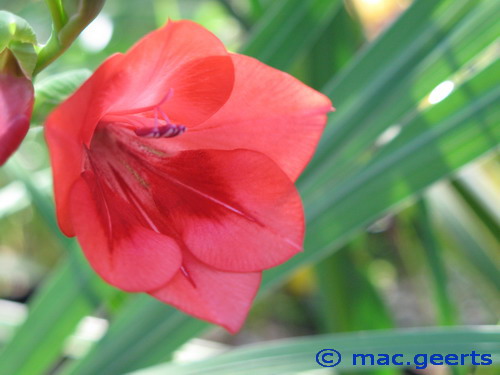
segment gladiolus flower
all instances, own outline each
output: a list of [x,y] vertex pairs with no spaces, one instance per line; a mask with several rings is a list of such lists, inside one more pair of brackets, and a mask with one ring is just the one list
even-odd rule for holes
[[33,99],[34,93],[31,81],[23,76],[18,76],[5,73],[0,73],[0,166],[4,164],[14,151],[17,149],[28,132],[33,104]]
[[244,321],[258,288],[263,270],[279,265],[302,250],[304,227],[303,209],[294,182],[310,159],[326,122],[326,113],[332,109],[329,99],[290,76],[267,66],[252,58],[229,53],[216,37],[200,26],[188,21],[172,22],[143,38],[125,54],[114,55],[104,62],[82,87],[48,117],[46,132],[54,173],[55,197],[59,223],[65,235],[77,237],[90,264],[103,279],[122,290],[147,293],[196,317],[221,325],[231,332],[239,330]]

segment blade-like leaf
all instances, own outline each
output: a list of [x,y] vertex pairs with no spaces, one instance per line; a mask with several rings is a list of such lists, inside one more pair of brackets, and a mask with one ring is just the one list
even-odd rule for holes
[[255,27],[254,32],[246,45],[241,52],[244,54],[256,57],[265,63],[280,69],[288,69],[302,49],[310,45],[319,35],[336,13],[341,3],[339,0],[288,0],[284,1],[276,1],[273,6]]
[[[178,375],[211,374],[223,375],[288,374],[321,368],[316,361],[316,355],[322,349],[331,348],[341,352],[341,361],[335,370],[353,371],[368,370],[370,366],[353,365],[353,354],[374,354],[377,360],[379,353],[393,355],[402,353],[405,363],[404,367],[411,367],[408,363],[424,364],[422,356],[415,358],[416,354],[427,354],[425,361],[428,361],[430,355],[436,353],[444,355],[451,353],[458,354],[468,354],[469,359],[472,352],[491,355],[493,361],[500,359],[500,328],[495,326],[465,328],[461,327],[445,329],[435,328],[412,330],[370,331],[344,334],[322,335],[289,339],[240,348],[210,359],[185,365],[166,365],[137,372],[133,375],[174,374]],[[383,368],[395,366],[391,364],[379,366]],[[471,360],[467,360],[466,364],[471,364]]]
[[[466,88],[456,92],[449,98],[413,120],[404,130],[402,134],[408,140],[402,144],[395,143],[388,144],[385,151],[347,181],[331,186],[318,186],[314,194],[308,193],[304,195],[306,211],[309,224],[306,239],[306,251],[299,254],[284,264],[265,272],[263,283],[264,287],[281,281],[293,270],[302,265],[317,261],[350,238],[355,232],[398,204],[420,192],[426,187],[463,165],[493,148],[492,135],[500,133],[500,126],[496,120],[500,114],[500,108],[494,104],[500,99],[500,88],[494,88],[471,100]],[[500,63],[496,63],[469,83],[469,87],[485,85],[490,88],[492,84],[489,78]],[[451,116],[442,118],[441,114],[451,112]],[[432,163],[433,168],[425,168]]]
[[[467,270],[479,273],[483,279],[490,283],[491,288],[494,297],[493,301],[498,300],[500,288],[500,274],[498,271],[500,267],[500,263],[498,257],[498,251],[494,252],[498,247],[494,237],[483,231],[479,222],[475,222],[467,215],[467,211],[446,187],[439,186],[431,192],[430,197],[435,213],[434,213],[444,231],[455,245],[453,249],[464,259],[465,263],[473,266]],[[484,288],[484,294],[487,288]]]
[[30,303],[28,318],[18,329],[16,333],[0,353],[0,374],[32,375],[50,370],[60,356],[66,338],[73,333],[79,321],[85,316],[92,313],[114,290],[98,278],[90,268],[74,241],[63,236],[58,229],[53,207],[48,196],[35,187],[31,179],[13,158],[6,167],[10,173],[23,183],[35,206],[44,218],[48,226],[70,254],[69,258],[61,263]]
[[434,293],[436,313],[438,323],[442,325],[451,325],[456,324],[455,310],[448,290],[448,280],[442,249],[438,241],[430,218],[428,205],[426,201],[421,200],[416,204],[417,212],[417,216],[414,223],[418,236],[421,240],[424,254],[432,279],[432,289]]
[[[399,46],[400,56],[395,56],[379,69],[378,74],[370,72],[376,70],[380,52],[378,46],[386,39],[385,34],[370,52],[374,51],[379,53],[367,53],[366,59],[374,59],[374,66],[370,68],[365,67],[366,62],[355,61],[339,78],[326,88],[326,93],[331,95],[338,110],[331,119],[331,124],[327,129],[313,161],[313,168],[309,168],[303,178],[303,189],[307,189],[311,183],[320,184],[329,175],[324,173],[326,169],[337,168],[334,182],[355,170],[354,166],[363,165],[370,156],[367,150],[373,149],[375,140],[384,130],[393,125],[404,126],[415,114],[421,101],[434,88],[460,70],[496,39],[500,30],[494,16],[500,5],[493,2],[471,9],[469,2],[456,1],[448,7],[449,12],[432,22],[425,32],[417,33],[409,47]],[[359,84],[359,76],[371,74],[355,94],[351,94],[352,86],[345,87],[345,80],[355,86]],[[418,4],[423,2],[416,2],[411,11],[419,10]],[[319,161],[323,161],[319,167],[314,168]],[[388,49],[387,54],[397,53]],[[336,98],[339,93],[345,94],[340,96]]]
[[[30,375],[47,372],[52,368],[61,355],[66,338],[73,333],[77,325],[83,317],[92,313],[113,290],[98,278],[89,267],[78,249],[73,248],[68,251],[74,252],[75,257],[69,261],[64,261],[54,272],[34,298],[29,307],[29,316],[23,325],[19,327],[12,339],[0,353],[0,374]],[[28,357],[25,353],[32,353]]]
[[[139,295],[128,301],[110,328],[107,335],[101,340],[88,357],[63,371],[63,374],[95,374],[99,373],[114,374],[124,373],[123,369],[144,367],[152,361],[157,363],[165,359],[164,353],[172,353],[179,345],[200,332],[208,324],[189,317],[172,307],[166,305],[146,295]],[[109,358],[115,358],[119,355],[120,361],[109,361]],[[161,354],[159,358],[154,357],[158,350]],[[155,346],[161,344],[161,348]],[[144,358],[145,353],[149,354]]]

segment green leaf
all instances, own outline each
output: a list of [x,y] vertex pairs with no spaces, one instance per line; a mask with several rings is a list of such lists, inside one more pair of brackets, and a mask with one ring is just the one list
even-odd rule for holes
[[[325,322],[326,332],[338,332],[374,329],[388,329],[394,326],[392,319],[387,308],[384,304],[381,297],[369,279],[367,270],[360,263],[356,256],[362,251],[367,251],[366,238],[356,238],[347,245],[317,264],[315,269],[318,280],[319,300],[321,310],[320,321]],[[371,260],[369,254],[364,255]]]
[[[303,194],[308,222],[308,232],[306,238],[306,250],[285,263],[264,273],[263,288],[281,281],[292,271],[302,265],[317,261],[347,241],[359,230],[389,210],[395,211],[396,207],[464,164],[482,155],[496,145],[491,140],[499,136],[500,126],[496,120],[500,114],[500,108],[494,104],[500,99],[500,88],[493,88],[471,99],[469,92],[484,85],[487,89],[493,85],[490,78],[500,63],[495,63],[447,99],[414,119],[404,128],[399,136],[352,176],[341,182],[335,180],[336,172],[335,167],[325,171],[327,184],[319,183]],[[430,164],[434,168],[426,168]]]
[[33,118],[35,122],[41,123],[54,108],[63,101],[71,94],[91,75],[91,71],[84,69],[77,69],[53,75],[41,80],[35,84],[35,102]]
[[[378,42],[345,70],[339,77],[326,86],[325,92],[333,97],[333,102],[340,110],[332,116],[311,166],[304,175],[303,179],[310,174],[309,183],[318,183],[326,179],[325,170],[333,167],[337,168],[336,179],[344,178],[355,170],[354,166],[362,166],[370,155],[367,150],[373,149],[375,140],[386,129],[393,125],[403,126],[417,114],[420,102],[434,88],[460,70],[496,39],[500,27],[495,27],[495,12],[500,9],[500,5],[495,2],[488,2],[472,8],[475,3],[470,1],[440,2],[424,2],[415,3]],[[327,157],[329,162],[322,163],[321,167],[313,168]],[[421,19],[427,20],[428,24],[420,24]],[[409,36],[413,38],[411,42],[406,41]],[[401,34],[393,32],[398,29]],[[412,27],[411,35],[407,35]]]
[[417,216],[414,223],[418,236],[421,240],[424,254],[427,262],[432,279],[432,283],[438,323],[441,325],[452,325],[456,323],[455,310],[452,303],[448,289],[448,279],[442,249],[436,237],[429,213],[427,201],[421,200],[416,204],[417,210]]
[[64,260],[39,290],[29,305],[29,312],[27,320],[17,329],[16,333],[0,353],[0,374],[32,375],[49,371],[61,354],[66,338],[75,331],[76,326],[83,317],[90,314],[114,293],[114,289],[103,282],[88,265],[82,253],[74,241],[64,236],[58,229],[53,206],[50,202],[50,198],[33,183],[32,178],[17,162],[14,156],[3,168],[24,185],[35,207],[45,219],[47,225],[69,253],[68,259]]
[[[412,330],[371,331],[341,334],[321,335],[281,340],[242,347],[207,360],[181,365],[163,365],[133,373],[137,375],[176,374],[176,375],[213,374],[219,375],[287,374],[310,370],[317,370],[321,368],[316,361],[316,356],[319,351],[326,348],[333,348],[341,353],[341,361],[334,371],[358,371],[369,370],[372,366],[353,365],[353,354],[374,354],[376,359],[379,353],[392,355],[401,353],[405,361],[422,363],[422,357],[414,358],[418,354],[427,354],[427,361],[431,354],[468,354],[469,359],[464,363],[471,364],[470,352],[490,354],[494,364],[500,357],[500,328],[495,326],[475,326],[477,327],[435,328],[423,328]],[[396,367],[392,364],[388,366],[373,366],[379,368]],[[406,364],[400,368],[410,367]]]
[[11,44],[10,43],[14,41],[22,43],[36,44],[37,42],[35,33],[27,21],[20,17],[4,10],[0,10],[0,53]]
[[78,248],[67,249],[74,254],[69,261],[63,261],[46,282],[30,304],[28,318],[21,327],[19,327],[12,339],[0,353],[0,373],[5,374],[27,375],[40,374],[50,371],[62,354],[66,338],[75,331],[77,325],[83,317],[94,312],[113,290],[96,276],[94,271],[90,269]]
[[273,5],[255,26],[253,35],[240,53],[256,57],[263,62],[279,69],[288,69],[303,49],[310,46],[326,27],[338,10],[341,2],[337,0],[288,0],[286,1],[276,1]]
[[[479,189],[473,190],[470,185],[459,179],[454,179],[452,182],[453,187],[474,213],[479,221],[484,224],[490,234],[495,237],[496,241],[500,244],[500,224],[496,218],[500,217],[499,212],[491,211],[489,210],[498,210],[498,205],[494,204],[490,206],[489,202],[494,202],[498,201],[493,194],[487,197],[487,191]],[[477,173],[472,183],[481,186],[481,183],[485,183],[484,176]],[[480,179],[478,182],[478,176]]]
[[315,88],[321,88],[336,74],[351,61],[365,40],[360,22],[348,11],[345,3],[342,3],[337,12],[327,27],[312,47],[310,52],[307,56],[305,64],[308,71],[309,80],[307,81]]
[[[202,329],[206,327],[207,323],[192,318],[170,306],[164,304],[146,295],[138,295],[128,301],[111,326],[107,334],[89,354],[86,358],[63,370],[62,374],[94,374],[98,373],[115,374],[122,373],[128,369],[145,367],[151,363],[158,363],[165,359],[164,352],[171,353],[190,338],[196,336]],[[121,361],[109,361],[109,358],[115,358],[116,353],[120,353]]]
[[38,82],[35,86],[37,100],[43,100],[55,105],[59,104],[63,101],[85,81],[93,73],[87,69],[79,69],[52,75]]
[[[466,207],[445,187],[439,187],[442,189],[434,191],[429,195],[434,209],[434,214],[438,220],[439,225],[455,246],[453,246],[455,254],[462,258],[463,263],[474,267],[467,267],[468,271],[476,272],[480,278],[488,283],[483,285],[488,286],[494,301],[499,301],[500,279],[500,274],[498,271],[500,264],[496,251],[498,246],[495,237],[487,232],[485,232],[481,222],[472,219]],[[483,288],[485,293],[488,288]]]

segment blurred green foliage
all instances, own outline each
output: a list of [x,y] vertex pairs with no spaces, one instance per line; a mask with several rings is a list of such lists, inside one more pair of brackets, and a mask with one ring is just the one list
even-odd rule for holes
[[[37,76],[33,127],[17,155],[0,171],[0,298],[25,301],[29,296],[29,317],[17,329],[0,313],[0,374],[121,374],[165,362],[188,340],[202,335],[235,344],[308,334],[312,338],[273,344],[266,363],[261,361],[267,348],[239,352],[183,368],[170,364],[158,373],[204,373],[203,369],[226,365],[232,375],[242,360],[249,365],[238,373],[255,373],[250,363],[266,375],[299,371],[287,363],[304,364],[309,354],[311,362],[300,370],[317,368],[309,351],[327,343],[357,342],[356,331],[387,329],[382,335],[396,347],[412,344],[422,351],[435,336],[443,349],[451,352],[458,339],[473,349],[476,342],[493,342],[488,348],[500,356],[497,328],[481,329],[482,325],[497,324],[500,314],[500,237],[500,185],[497,147],[500,136],[498,42],[500,4],[495,1],[455,0],[415,0],[405,12],[392,0],[378,2],[387,8],[369,8],[373,2],[329,0],[127,0],[108,0],[94,28],[94,45],[112,27],[111,39],[99,49],[92,45],[92,33],[80,37],[63,56]],[[51,198],[50,171],[41,125],[48,112],[71,92],[111,53],[126,51],[137,39],[170,19],[189,18],[212,30],[230,49],[255,56],[266,63],[289,72],[330,96],[337,110],[332,116],[315,158],[298,184],[304,200],[308,224],[305,252],[285,264],[265,273],[263,286],[245,329],[235,338],[145,296],[124,294],[104,284],[89,268],[74,240],[63,237],[56,225]],[[43,1],[0,0],[0,7],[28,19],[42,42],[48,39],[51,29],[50,16]],[[110,324],[105,336],[68,343],[82,319],[90,315],[102,318]],[[386,31],[376,36],[363,14],[370,11],[385,22]],[[400,328],[452,326],[475,325],[469,329],[416,329],[414,341]],[[440,102],[435,98],[443,81],[452,83],[452,93]],[[381,337],[373,331],[362,344],[372,348]],[[494,368],[480,368],[480,374],[494,374]],[[284,362],[283,354],[297,361]],[[377,373],[397,370],[368,370]]]

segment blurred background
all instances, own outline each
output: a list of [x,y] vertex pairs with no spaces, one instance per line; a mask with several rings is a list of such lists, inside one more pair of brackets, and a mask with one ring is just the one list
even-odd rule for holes
[[[500,92],[498,1],[453,0],[107,0],[103,10],[62,57],[37,76],[35,109],[32,127],[19,152],[0,171],[0,351],[0,374],[121,374],[172,360],[187,361],[225,351],[230,347],[276,339],[385,329],[394,333],[393,343],[397,347],[401,329],[420,327],[413,332],[426,332],[425,327],[496,325],[500,316],[500,170],[498,154],[500,111],[498,107]],[[67,96],[110,54],[125,51],[144,34],[164,24],[167,19],[192,19],[215,33],[230,50],[254,56],[270,65],[286,71],[329,96],[336,107],[313,162],[297,183],[304,200],[308,224],[305,252],[284,265],[265,273],[264,284],[243,330],[235,336],[188,317],[145,296],[126,294],[104,284],[88,267],[75,242],[62,236],[55,222],[52,199],[51,174],[41,124],[51,109]],[[51,20],[43,0],[0,0],[0,7],[28,19],[42,43],[50,36]],[[494,367],[453,370],[454,373],[495,374]],[[453,371],[438,365],[418,372],[443,374]],[[412,370],[374,369],[370,372],[399,373]]]

